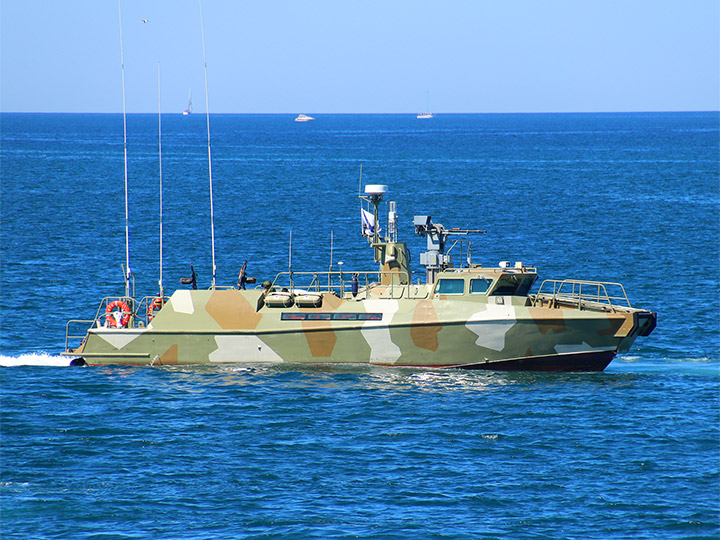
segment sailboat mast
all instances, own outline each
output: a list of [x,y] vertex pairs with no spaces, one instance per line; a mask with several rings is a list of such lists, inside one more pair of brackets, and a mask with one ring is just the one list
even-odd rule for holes
[[163,278],[163,184],[162,161],[162,139],[161,116],[161,91],[160,62],[158,62],[158,143],[159,165],[159,283],[158,281],[160,298],[164,297]]
[[210,217],[211,239],[212,261],[212,277],[211,288],[215,290],[216,274],[215,250],[214,216],[212,166],[210,136],[209,105],[208,89],[207,68],[205,44],[203,15],[202,4],[202,0],[199,1],[201,20],[201,30],[203,53],[205,88],[206,112],[207,136],[208,162],[209,179],[210,201]]
[[125,86],[124,58],[122,32],[122,20],[120,0],[118,0],[118,15],[120,35],[121,79],[122,77],[122,99],[123,121],[123,136],[124,158],[124,184],[125,206],[125,256],[126,262],[124,275],[125,285],[125,298],[130,297],[130,285],[129,281],[131,273],[129,258],[129,214],[128,191],[128,168],[127,145],[126,99]]

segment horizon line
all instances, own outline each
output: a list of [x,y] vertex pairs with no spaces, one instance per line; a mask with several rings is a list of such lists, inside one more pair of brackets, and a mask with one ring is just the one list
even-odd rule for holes
[[[651,113],[655,114],[666,113],[674,114],[681,113],[720,113],[720,109],[667,110],[619,110],[577,111],[501,111],[465,112],[455,111],[433,112],[433,116],[448,115],[487,115],[494,114],[498,115],[511,114],[630,114],[646,114]],[[122,114],[122,111],[0,111],[0,114]],[[421,113],[415,112],[320,112],[306,111],[302,114],[327,115],[384,115],[413,116]],[[210,115],[296,115],[301,113],[295,112],[210,112]],[[126,115],[145,115],[149,114],[157,116],[158,111],[144,111],[142,112],[127,112]],[[182,115],[182,111],[176,112],[162,112],[161,115]],[[205,112],[198,111],[191,116],[205,116]]]

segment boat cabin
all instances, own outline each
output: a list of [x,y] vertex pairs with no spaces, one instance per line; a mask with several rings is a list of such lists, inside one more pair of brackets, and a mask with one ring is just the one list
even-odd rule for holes
[[532,286],[537,279],[537,270],[532,267],[524,267],[521,263],[517,263],[515,268],[500,267],[496,268],[483,268],[479,266],[461,269],[446,269],[438,274],[434,285],[433,296],[468,296],[472,297],[482,295],[482,297],[495,296],[510,296],[527,297]]

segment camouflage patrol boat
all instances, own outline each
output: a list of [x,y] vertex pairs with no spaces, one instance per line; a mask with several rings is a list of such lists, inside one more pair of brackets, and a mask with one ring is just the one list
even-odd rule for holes
[[[379,235],[378,207],[388,189],[383,185],[368,185],[362,198],[369,206],[363,213],[363,230],[375,255],[376,270],[361,272],[333,271],[321,272],[280,272],[273,281],[248,289],[243,267],[237,286],[197,290],[195,277],[185,281],[193,288],[177,290],[170,297],[104,297],[93,320],[67,322],[65,354],[76,364],[170,365],[263,362],[374,364],[378,365],[501,370],[602,371],[618,353],[627,352],[637,337],[650,335],[656,324],[656,313],[631,306],[622,284],[576,280],[544,280],[534,294],[530,292],[538,277],[535,267],[518,262],[489,267],[467,261],[455,268],[452,249],[468,235],[485,231],[448,229],[432,222],[431,216],[414,216],[415,233],[427,239],[427,251],[420,255],[425,280],[415,279],[410,269],[410,257],[406,244],[397,240],[397,216],[394,203],[390,203],[387,238]],[[459,238],[446,250],[446,244],[455,236]]]

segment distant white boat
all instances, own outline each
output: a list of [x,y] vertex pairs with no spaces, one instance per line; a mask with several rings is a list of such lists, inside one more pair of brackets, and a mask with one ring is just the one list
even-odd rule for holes
[[192,96],[191,89],[189,93],[189,98],[188,105],[187,109],[182,112],[182,115],[186,116],[191,114],[192,112]]
[[433,113],[429,112],[429,92],[426,92],[426,112],[417,114],[416,118],[421,119],[426,119],[433,118]]
[[295,122],[305,122],[314,120],[315,118],[304,114],[300,114],[295,118]]

